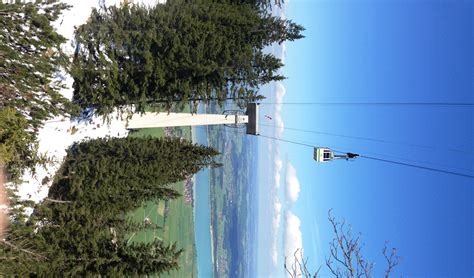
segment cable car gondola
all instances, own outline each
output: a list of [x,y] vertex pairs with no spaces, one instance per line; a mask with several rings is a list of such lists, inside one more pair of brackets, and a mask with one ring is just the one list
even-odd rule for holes
[[326,162],[331,161],[337,159],[345,159],[347,160],[355,158],[359,156],[358,154],[350,153],[351,152],[344,154],[346,155],[338,155],[333,152],[330,148],[326,147],[314,147],[314,160],[317,162]]

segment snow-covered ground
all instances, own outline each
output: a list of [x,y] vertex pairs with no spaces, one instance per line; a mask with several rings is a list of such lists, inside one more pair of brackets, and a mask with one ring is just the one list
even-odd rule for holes
[[[38,138],[39,140],[39,152],[48,156],[52,161],[46,168],[38,167],[35,176],[28,170],[22,177],[23,181],[18,188],[18,194],[23,199],[33,200],[37,202],[43,199],[47,196],[53,175],[58,169],[66,153],[66,149],[73,143],[90,138],[98,138],[110,136],[119,137],[125,137],[128,133],[125,127],[125,121],[114,119],[109,123],[104,123],[102,118],[94,118],[87,122],[83,121],[56,118],[46,123],[43,128],[39,130]],[[43,179],[49,177],[49,181],[43,184]]]
[[[73,120],[67,118],[59,117],[50,120],[45,123],[43,128],[39,130],[38,138],[39,142],[39,152],[52,158],[53,162],[48,165],[46,169],[38,167],[35,175],[28,171],[23,175],[21,184],[17,187],[20,198],[31,200],[38,202],[46,197],[54,174],[58,169],[66,154],[66,150],[72,143],[90,138],[90,139],[110,136],[119,137],[127,136],[128,133],[125,127],[125,122],[113,116],[111,121],[106,124],[102,118],[93,118],[87,121],[75,119]],[[74,50],[73,42],[74,38],[74,28],[86,22],[93,7],[98,7],[105,4],[107,6],[120,4],[120,0],[69,0],[63,1],[72,6],[58,20],[55,25],[59,33],[68,38],[68,42],[63,45],[63,48],[67,53],[72,54]],[[73,94],[72,87],[73,79],[64,72],[57,75],[63,80],[67,88],[62,90],[62,94],[71,100]],[[128,2],[140,3],[146,5],[152,5],[165,2],[162,0],[138,0]]]

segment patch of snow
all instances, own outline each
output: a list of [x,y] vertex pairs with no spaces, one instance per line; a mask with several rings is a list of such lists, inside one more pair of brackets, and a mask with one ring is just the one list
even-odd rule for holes
[[74,53],[74,48],[72,45],[74,38],[74,31],[76,27],[86,22],[91,12],[92,8],[98,7],[98,0],[85,0],[81,1],[69,0],[62,1],[71,6],[68,10],[63,11],[62,15],[58,19],[53,25],[59,33],[63,36],[68,39],[69,43],[63,44],[63,49],[66,53],[70,54]]
[[[64,11],[63,13],[53,25],[58,31],[61,35],[68,39],[69,43],[65,43],[63,46],[63,50],[67,53],[70,54],[74,53],[75,48],[74,41],[74,32],[75,28],[86,22],[93,8],[100,8],[101,4],[104,4],[106,6],[112,6],[114,5],[119,6],[122,1],[120,0],[84,0],[80,1],[74,0],[65,0],[61,2],[66,3],[72,7],[68,10]],[[131,2],[138,3],[149,6],[153,6],[159,3],[166,3],[166,0],[137,0]]]
[[[45,168],[37,167],[35,175],[30,171],[26,171],[22,177],[22,183],[17,186],[18,194],[21,199],[39,202],[47,196],[50,187],[55,173],[59,168],[66,154],[66,149],[73,143],[88,139],[111,137],[124,137],[128,135],[128,131],[126,128],[126,122],[118,117],[112,117],[110,122],[106,123],[103,118],[94,117],[86,121],[83,119],[71,119],[58,117],[46,122],[38,132],[39,152],[51,158],[53,162]],[[74,53],[75,48],[74,41],[74,31],[76,27],[86,22],[91,12],[92,8],[98,8],[102,5],[108,6],[121,4],[121,0],[85,0],[81,1],[73,0],[64,0],[64,2],[71,6],[69,10],[64,11],[62,15],[53,24],[59,33],[67,39],[66,43],[62,45],[63,51],[70,55]],[[61,90],[61,94],[68,99],[72,99],[73,91],[72,87],[73,83],[73,78],[63,70],[55,74],[55,80],[60,81],[66,86]],[[138,3],[149,6],[166,3],[166,0],[137,0],[133,3]],[[33,210],[28,210],[29,214]]]
[[48,156],[53,161],[45,168],[38,167],[35,175],[30,171],[25,172],[22,178],[22,182],[18,187],[18,194],[21,199],[39,202],[47,196],[50,187],[55,173],[59,168],[66,154],[66,149],[75,142],[79,142],[88,139],[111,137],[126,137],[128,132],[125,126],[126,122],[115,117],[109,123],[105,123],[103,118],[95,117],[87,121],[81,120],[70,120],[59,117],[47,122],[38,132],[39,148],[39,152]]

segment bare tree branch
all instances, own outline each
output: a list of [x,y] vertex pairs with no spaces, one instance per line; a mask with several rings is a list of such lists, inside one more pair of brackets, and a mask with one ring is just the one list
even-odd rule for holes
[[384,247],[383,250],[383,255],[387,263],[387,268],[385,272],[385,278],[388,278],[394,267],[396,267],[400,262],[401,258],[397,255],[397,251],[396,248],[392,248],[389,256],[387,253],[387,248],[388,242],[386,242]]
[[48,198],[45,198],[44,200],[45,202],[60,203],[73,203],[70,201],[60,200]]
[[[329,255],[325,259],[326,266],[330,272],[334,277],[367,278],[373,277],[372,272],[374,268],[374,263],[364,258],[362,251],[363,243],[361,243],[361,235],[354,236],[352,233],[352,226],[346,224],[345,220],[338,222],[332,214],[332,209],[328,211],[328,217],[334,236],[331,242],[329,242]],[[313,276],[307,269],[308,258],[304,259],[302,250],[298,248],[293,255],[293,261],[290,266],[287,263],[287,257],[285,257],[285,262],[284,267],[288,275],[293,278],[300,277],[318,277],[321,266]],[[383,249],[383,255],[387,264],[384,277],[388,278],[392,272],[394,268],[400,264],[400,258],[397,254],[396,249],[393,247],[389,253],[386,242]]]
[[[360,234],[356,236],[353,236],[351,226],[346,224],[345,220],[338,222],[332,214],[332,208],[328,213],[328,219],[332,227],[334,235],[333,241],[329,245],[330,249],[329,256],[326,260],[326,264],[332,274],[336,277],[367,277],[365,278],[373,277],[372,272],[375,264],[365,259],[362,254],[362,249],[363,245],[360,240]],[[396,249],[393,249],[389,255],[388,253],[386,244],[383,250],[383,254],[387,263],[387,267],[385,271],[385,277],[388,278],[395,267],[400,263],[400,259],[396,253]]]
[[300,277],[311,278],[317,278],[321,267],[319,267],[317,271],[313,274],[309,271],[307,266],[308,258],[304,259],[303,253],[302,249],[299,248],[294,252],[293,257],[293,261],[289,267],[287,261],[288,258],[286,256],[285,259],[284,268],[288,275],[292,278]]

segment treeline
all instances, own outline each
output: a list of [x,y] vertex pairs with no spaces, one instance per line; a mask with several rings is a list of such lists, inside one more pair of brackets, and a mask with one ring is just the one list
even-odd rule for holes
[[17,179],[25,168],[33,168],[41,159],[36,152],[37,146],[37,131],[42,125],[44,121],[58,115],[68,115],[74,111],[70,102],[60,94],[61,84],[54,75],[68,67],[69,61],[68,57],[61,51],[60,45],[66,42],[65,38],[59,35],[53,27],[52,22],[56,20],[63,10],[67,8],[66,4],[53,1],[37,1],[33,3],[23,3],[7,4],[0,0],[0,161],[6,164],[10,179]]
[[261,12],[260,5],[269,1],[196,1],[169,1],[165,4],[152,7],[133,5],[114,6],[100,9],[94,9],[88,22],[77,29],[75,35],[77,44],[70,75],[74,78],[74,102],[84,108],[95,107],[98,114],[108,114],[117,107],[132,106],[137,112],[142,112],[151,104],[161,104],[168,108],[171,104],[184,104],[191,100],[205,101],[210,100],[217,100],[222,102],[227,99],[242,100],[244,103],[264,98],[257,90],[264,84],[285,78],[278,71],[283,65],[281,60],[270,53],[264,52],[264,48],[276,43],[281,43],[302,38],[303,27],[289,20]]
[[[46,120],[58,115],[71,116],[78,115],[79,108],[94,108],[95,114],[106,115],[118,107],[130,107],[139,112],[154,106],[163,109],[182,106],[190,101],[201,101],[216,100],[222,103],[226,99],[238,100],[241,105],[264,98],[257,90],[264,84],[285,78],[278,71],[284,65],[279,58],[264,52],[264,48],[272,44],[302,38],[303,27],[289,20],[270,15],[272,4],[281,5],[281,0],[173,0],[151,7],[126,3],[118,7],[94,9],[87,23],[78,27],[75,33],[76,51],[71,58],[61,51],[61,45],[67,41],[51,25],[68,6],[55,0],[28,3],[0,4],[0,160],[7,164],[10,179],[19,178],[25,168],[32,168],[45,160],[37,154],[37,132]],[[63,85],[56,73],[67,71],[74,79],[73,103],[60,94]]]
[[271,11],[274,6],[281,8],[282,4],[286,1],[282,0],[169,0],[169,1],[185,3],[195,3],[199,1],[206,2],[210,2],[226,4],[241,5],[249,5],[251,6],[263,14],[272,12]]
[[189,142],[176,139],[130,138],[121,139],[113,138],[93,140],[72,145],[68,150],[66,159],[61,168],[56,174],[48,196],[43,202],[35,206],[33,214],[26,222],[12,215],[14,220],[10,232],[0,246],[0,274],[7,276],[13,275],[46,277],[55,276],[72,276],[103,275],[111,277],[126,275],[144,275],[161,273],[178,267],[177,260],[180,252],[173,243],[167,243],[157,240],[153,242],[128,244],[127,240],[131,233],[148,228],[158,228],[154,224],[133,222],[127,215],[147,201],[168,200],[176,198],[181,195],[169,185],[181,180],[207,166],[217,166],[213,159],[217,152],[212,148],[194,145]]

